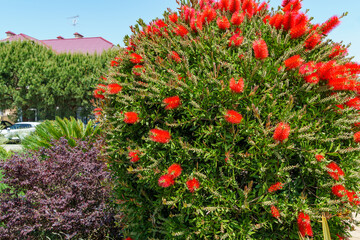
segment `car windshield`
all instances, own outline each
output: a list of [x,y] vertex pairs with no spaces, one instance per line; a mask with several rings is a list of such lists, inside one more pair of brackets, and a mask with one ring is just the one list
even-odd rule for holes
[[17,129],[21,129],[30,128],[32,127],[31,124],[15,124],[11,126],[7,129],[12,129],[10,130]]

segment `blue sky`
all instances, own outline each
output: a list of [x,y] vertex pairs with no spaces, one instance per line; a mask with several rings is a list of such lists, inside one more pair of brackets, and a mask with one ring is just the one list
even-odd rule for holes
[[[141,17],[147,24],[151,20],[157,17],[161,17],[163,12],[168,8],[175,10],[177,5],[175,0],[120,0],[116,1],[100,0],[11,0],[0,0],[0,4],[2,8],[0,15],[0,39],[5,38],[5,32],[9,30],[15,33],[24,33],[38,39],[53,39],[60,35],[66,38],[72,38],[74,32],[78,32],[87,37],[92,37],[101,36],[113,43],[123,45],[123,37],[127,34],[131,34],[128,26],[136,24],[136,20]],[[349,12],[348,16],[342,19],[342,24],[330,33],[329,37],[335,41],[339,42],[342,40],[345,44],[352,43],[349,52],[351,56],[355,56],[356,61],[360,62],[360,0],[303,0],[303,9],[310,9],[308,15],[314,17],[313,23],[322,23],[335,14],[339,16],[344,12]],[[270,6],[277,8],[281,4],[282,0],[270,0]],[[78,23],[76,27],[72,26],[72,20],[68,17],[79,15]]]

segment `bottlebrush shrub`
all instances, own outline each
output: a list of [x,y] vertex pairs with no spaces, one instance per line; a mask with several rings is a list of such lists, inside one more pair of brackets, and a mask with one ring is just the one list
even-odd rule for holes
[[[355,123],[360,122],[358,96],[360,89],[358,78],[360,66],[346,56],[346,47],[330,41],[326,36],[339,22],[339,17],[333,17],[323,24],[314,24],[301,9],[301,1],[285,0],[278,11],[269,11],[267,4],[248,0],[204,0],[190,5],[181,2],[179,12],[170,12],[146,26],[140,19],[132,29],[133,35],[125,39],[127,47],[119,52],[119,65],[110,69],[105,84],[116,83],[123,88],[116,94],[104,93],[104,98],[98,98],[98,105],[103,108],[102,120],[107,136],[107,148],[108,160],[115,179],[115,190],[125,217],[125,235],[134,239],[298,239],[300,235],[318,238],[322,235],[321,216],[326,216],[333,237],[348,235],[350,213],[356,211],[359,203],[359,155],[360,129]],[[175,163],[182,169],[174,176],[168,168]],[[136,121],[128,123],[126,115],[129,111],[136,113]],[[238,46],[229,44],[235,34],[241,39]],[[133,53],[143,60],[133,64]]]
[[84,141],[78,141],[76,147],[70,147],[66,139],[62,138],[52,143],[51,148],[43,148],[31,154],[15,155],[5,161],[0,161],[0,167],[4,176],[2,182],[9,186],[0,195],[0,239],[17,239],[22,236],[28,239],[38,239],[41,234],[54,237],[59,234],[67,239],[74,237],[79,238],[87,237],[106,236],[111,227],[111,209],[107,205],[110,196],[109,188],[105,186],[110,174],[105,170],[105,164],[97,159],[99,155],[101,146],[99,142],[91,144]]

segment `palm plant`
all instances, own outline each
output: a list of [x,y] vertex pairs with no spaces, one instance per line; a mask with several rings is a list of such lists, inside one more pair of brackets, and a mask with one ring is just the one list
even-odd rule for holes
[[23,139],[22,143],[24,148],[28,149],[37,150],[42,147],[48,148],[53,145],[50,143],[54,140],[57,140],[63,137],[67,139],[70,146],[76,146],[76,139],[83,140],[87,140],[91,141],[97,138],[100,133],[101,129],[96,125],[94,121],[90,120],[86,125],[81,121],[77,120],[72,117],[69,119],[66,118],[62,119],[57,117],[55,121],[46,121],[41,124],[37,126],[35,132],[29,136]]

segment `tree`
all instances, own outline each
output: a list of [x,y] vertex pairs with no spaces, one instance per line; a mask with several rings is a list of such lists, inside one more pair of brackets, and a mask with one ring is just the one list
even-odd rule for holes
[[40,119],[53,119],[57,116],[65,117],[76,116],[76,111],[80,106],[82,109],[82,114],[87,115],[91,112],[92,107],[90,101],[92,97],[92,90],[102,73],[108,66],[110,61],[116,53],[116,50],[108,50],[100,55],[78,54],[71,54],[67,53],[57,54],[50,49],[33,41],[0,42],[0,78],[0,109],[6,109],[15,108],[22,111],[23,116],[27,117],[34,116],[34,112],[27,110],[31,108],[36,109]]

